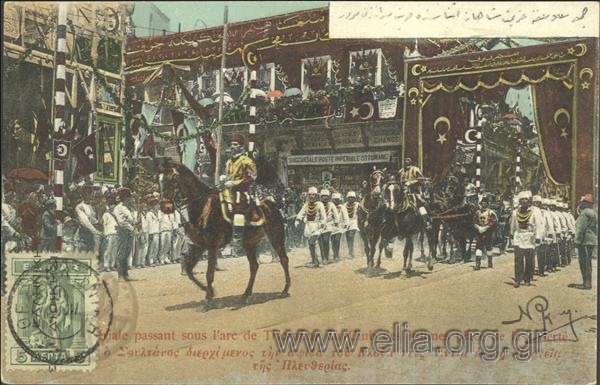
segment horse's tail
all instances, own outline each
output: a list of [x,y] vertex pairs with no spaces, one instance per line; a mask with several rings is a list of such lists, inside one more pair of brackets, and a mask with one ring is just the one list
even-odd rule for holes
[[265,215],[265,228],[267,235],[273,246],[273,247],[277,249],[276,245],[277,241],[285,242],[285,220],[283,216],[276,206],[275,202],[268,200],[263,200],[260,205]]

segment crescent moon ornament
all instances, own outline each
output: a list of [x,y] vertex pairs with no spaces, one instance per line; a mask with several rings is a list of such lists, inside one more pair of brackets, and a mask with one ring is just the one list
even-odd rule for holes
[[64,144],[59,144],[57,147],[57,155],[61,157],[64,157],[67,153],[67,146]]
[[561,127],[558,122],[558,118],[562,115],[565,115],[567,118],[567,124],[570,124],[570,114],[565,108],[561,108],[557,110],[556,110],[554,114],[553,119],[557,126],[560,130],[560,137],[566,139],[568,138],[568,135],[567,126],[563,126]]
[[567,123],[570,123],[570,114],[565,108],[561,108],[557,110],[556,110],[554,114],[553,119],[556,124],[558,124],[558,119],[560,115],[566,115],[567,119]]
[[580,57],[584,56],[587,52],[587,45],[584,43],[579,43],[575,45],[574,48],[580,48],[580,51],[574,53],[575,56]]
[[475,144],[477,140],[477,130],[475,129],[469,129],[465,132],[465,136],[464,138],[466,143],[473,144]]
[[412,97],[413,92],[416,98],[417,97],[419,96],[419,89],[416,87],[412,87],[408,90],[407,94],[409,98]]
[[426,72],[427,67],[420,64],[416,64],[411,68],[411,72],[414,76],[418,76],[423,73]]
[[584,75],[588,74],[587,80],[591,80],[593,77],[593,71],[591,68],[587,67],[586,68],[582,68],[579,73],[579,78],[580,80],[584,80]]
[[374,107],[372,103],[368,102],[364,102],[359,106],[362,107],[363,105],[367,105],[369,108],[369,113],[365,116],[360,115],[360,118],[363,120],[368,120],[372,118],[374,114]]
[[93,150],[91,146],[86,146],[84,150],[84,154],[87,155],[89,159],[93,159],[94,157]]
[[[434,122],[433,127],[434,131],[438,134],[438,138],[435,140],[438,142],[442,145],[448,140],[447,135],[451,129],[451,123],[449,119],[445,116],[439,116]],[[442,134],[438,131],[437,126],[441,123],[446,123],[447,127],[447,128],[446,132]]]

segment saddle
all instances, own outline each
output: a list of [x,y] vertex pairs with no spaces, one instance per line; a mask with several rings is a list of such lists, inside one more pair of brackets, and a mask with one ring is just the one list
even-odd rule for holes
[[[257,205],[249,194],[240,192],[238,197],[232,199],[228,197],[222,192],[220,192],[219,196],[223,218],[229,223],[233,223],[233,218],[234,214],[244,214],[246,220],[245,223],[246,226],[252,226],[256,227],[261,226],[265,223],[265,216],[263,210]],[[234,196],[239,194],[234,192]],[[233,210],[229,210],[231,206]]]

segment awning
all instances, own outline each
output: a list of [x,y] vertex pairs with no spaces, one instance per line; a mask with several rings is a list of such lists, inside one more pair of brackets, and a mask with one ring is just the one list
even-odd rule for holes
[[353,153],[331,154],[296,155],[288,156],[287,161],[288,166],[301,165],[314,165],[337,164],[348,164],[383,163],[390,162],[392,157],[393,151],[382,151],[378,152],[367,152]]

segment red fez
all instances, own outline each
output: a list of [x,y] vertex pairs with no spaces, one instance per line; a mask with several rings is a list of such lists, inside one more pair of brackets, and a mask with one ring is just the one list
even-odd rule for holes
[[240,145],[244,145],[245,141],[244,137],[242,134],[238,133],[232,133],[229,139],[230,143],[232,142],[236,142],[240,144]]
[[581,201],[589,203],[593,203],[593,199],[592,194],[588,193],[581,197]]
[[93,185],[84,185],[81,190],[82,193],[86,194],[90,194],[94,192],[94,188]]

